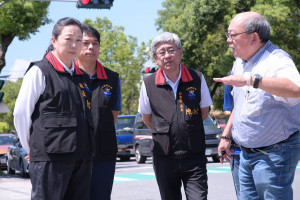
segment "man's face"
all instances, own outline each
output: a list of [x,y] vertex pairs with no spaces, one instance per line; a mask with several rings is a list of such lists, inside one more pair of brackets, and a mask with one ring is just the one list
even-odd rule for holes
[[84,33],[83,34],[83,43],[82,48],[80,54],[80,58],[81,58],[92,61],[97,60],[99,56],[100,50],[100,45],[98,39],[94,36],[90,34]]
[[173,70],[180,67],[179,66],[182,54],[182,49],[178,49],[175,43],[176,42],[161,42],[156,45],[156,53],[153,57],[157,65],[164,70],[168,71]]
[[[227,42],[228,42],[232,52],[235,58],[240,58],[247,61],[251,58],[252,54],[253,53],[250,53],[249,49],[251,46],[251,41],[252,37],[251,33],[245,33],[245,30],[242,25],[243,21],[244,20],[238,19],[233,19],[230,24],[228,28],[228,33],[233,36],[227,38]],[[237,34],[239,35],[234,35]]]

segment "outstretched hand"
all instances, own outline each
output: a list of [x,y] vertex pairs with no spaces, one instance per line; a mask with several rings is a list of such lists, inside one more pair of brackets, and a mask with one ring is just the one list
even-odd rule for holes
[[226,77],[220,78],[213,78],[214,81],[218,82],[222,82],[227,85],[232,85],[238,87],[242,87],[246,85],[247,85],[247,81],[245,77],[242,75],[231,75]]

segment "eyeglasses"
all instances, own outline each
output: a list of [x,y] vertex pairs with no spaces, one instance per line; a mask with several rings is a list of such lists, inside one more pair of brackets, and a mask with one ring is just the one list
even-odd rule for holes
[[156,54],[160,57],[164,57],[166,54],[167,53],[170,55],[174,55],[177,49],[176,49],[171,48],[171,49],[166,50],[168,51],[161,51],[157,53]]
[[227,38],[232,40],[233,38],[234,37],[241,34],[246,33],[250,33],[247,31],[243,32],[234,34],[230,34],[226,32],[225,34]]

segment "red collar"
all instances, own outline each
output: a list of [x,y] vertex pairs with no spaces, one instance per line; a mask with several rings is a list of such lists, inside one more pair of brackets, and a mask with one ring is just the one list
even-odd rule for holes
[[[98,61],[96,61],[96,70],[97,78],[100,79],[108,79],[104,68],[102,64]],[[78,59],[77,59],[75,63],[75,70],[77,70],[81,72],[82,73],[83,73],[81,69],[79,68]]]
[[[186,67],[182,64],[181,65],[181,78],[183,82],[189,82],[193,80],[193,79],[190,73]],[[164,71],[160,68],[159,68],[156,73],[155,80],[155,84],[158,85],[162,85],[166,84],[166,82],[163,72]]]
[[108,79],[104,68],[102,64],[98,61],[97,62],[96,70],[97,76],[97,78],[100,79]]
[[[46,55],[46,58],[51,64],[55,69],[57,71],[62,72],[66,72],[66,71],[62,64],[61,63],[51,51]],[[83,74],[84,74],[77,66],[77,69],[75,64],[74,69],[75,67],[75,73],[76,75]]]

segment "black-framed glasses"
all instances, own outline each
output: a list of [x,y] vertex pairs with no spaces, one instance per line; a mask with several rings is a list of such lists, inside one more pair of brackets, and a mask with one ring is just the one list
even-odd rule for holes
[[161,51],[155,54],[158,55],[160,57],[164,57],[166,54],[167,53],[170,55],[174,55],[175,53],[178,49],[175,49],[171,48],[166,51]]
[[248,33],[250,32],[246,31],[244,32],[233,34],[231,34],[226,32],[225,34],[227,38],[232,40],[233,38],[234,37],[241,34]]

